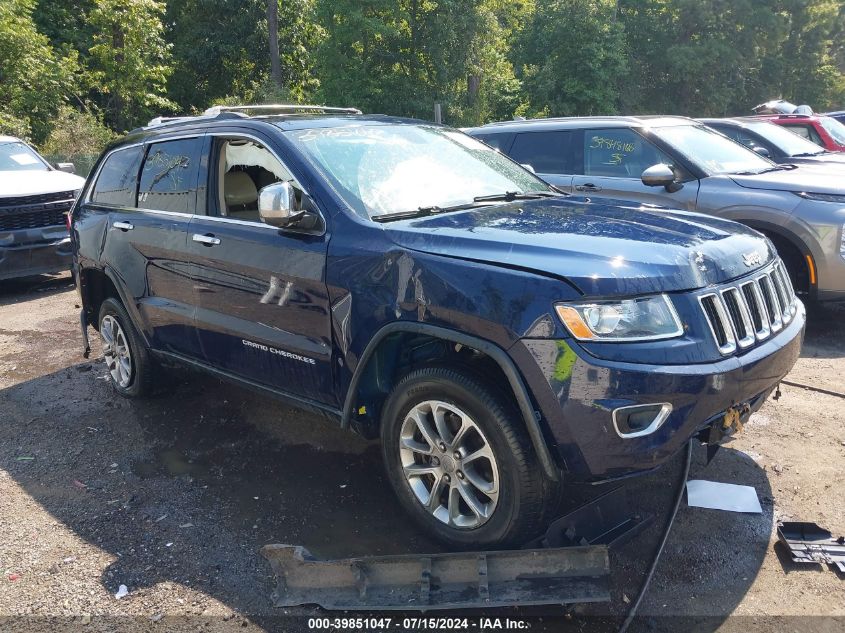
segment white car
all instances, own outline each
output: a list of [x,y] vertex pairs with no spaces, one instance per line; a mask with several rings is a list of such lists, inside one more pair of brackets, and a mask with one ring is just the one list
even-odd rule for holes
[[68,163],[53,167],[31,147],[19,138],[0,136],[0,280],[18,277],[69,270],[71,261],[71,248],[66,220],[66,216],[85,181],[73,173],[73,165]]

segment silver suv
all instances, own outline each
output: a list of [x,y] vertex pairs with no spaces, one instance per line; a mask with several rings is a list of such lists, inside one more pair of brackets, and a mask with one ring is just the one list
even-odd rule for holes
[[713,214],[745,223],[769,236],[786,263],[797,291],[814,300],[845,300],[845,181],[828,170],[811,166],[779,165],[693,120],[681,117],[585,117],[503,122],[467,130],[472,135],[507,154],[562,190],[588,195],[627,200]]

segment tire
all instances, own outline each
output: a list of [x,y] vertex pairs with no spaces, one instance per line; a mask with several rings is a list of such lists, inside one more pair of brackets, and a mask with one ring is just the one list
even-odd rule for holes
[[[546,493],[551,487],[544,478],[520,416],[496,395],[494,390],[467,371],[430,366],[410,373],[395,386],[385,403],[381,423],[382,450],[388,478],[402,506],[427,532],[440,541],[454,548],[518,546],[538,533],[547,503]],[[436,446],[441,440],[447,449]],[[406,467],[414,472],[406,477]],[[431,495],[436,486],[439,494]]]
[[116,298],[107,298],[103,303],[99,312],[98,325],[111,384],[117,393],[128,398],[140,397],[149,394],[152,390],[154,371],[154,363],[143,341],[121,303]]

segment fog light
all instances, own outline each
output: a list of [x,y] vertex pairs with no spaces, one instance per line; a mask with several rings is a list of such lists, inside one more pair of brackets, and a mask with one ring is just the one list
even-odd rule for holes
[[671,413],[673,408],[670,403],[654,403],[650,404],[636,405],[621,407],[613,410],[612,417],[615,430],[619,436],[626,439],[640,437],[654,433],[661,427]]

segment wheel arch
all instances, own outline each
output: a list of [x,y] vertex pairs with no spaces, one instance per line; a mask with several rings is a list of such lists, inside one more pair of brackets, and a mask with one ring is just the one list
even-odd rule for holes
[[737,220],[761,232],[774,241],[781,240],[797,253],[801,261],[802,271],[807,277],[807,292],[812,295],[816,286],[816,256],[811,246],[794,232],[785,227],[758,220]]
[[100,268],[88,267],[80,270],[80,293],[87,322],[96,329],[99,327],[98,318],[103,301],[110,297],[115,298],[120,301],[132,321],[135,328],[142,338],[144,343],[148,345],[148,341],[143,328],[139,327],[140,321],[136,305],[131,301],[127,300],[127,294],[117,275],[108,267]]
[[[347,428],[353,423],[354,409],[358,401],[365,378],[381,371],[391,371],[391,376],[395,367],[379,368],[379,351],[391,345],[391,337],[398,334],[427,336],[434,340],[465,347],[481,353],[490,359],[496,365],[512,391],[524,424],[544,472],[553,482],[559,479],[558,470],[545,438],[528,389],[514,362],[502,348],[490,341],[450,329],[424,323],[396,322],[385,326],[370,340],[360,358],[352,377],[345,397],[340,426]],[[388,351],[388,356],[394,352]]]

